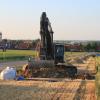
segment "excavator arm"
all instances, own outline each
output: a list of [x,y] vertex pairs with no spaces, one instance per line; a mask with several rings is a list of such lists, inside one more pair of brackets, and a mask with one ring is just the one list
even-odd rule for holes
[[40,55],[40,59],[43,60],[54,60],[54,61],[56,64],[60,62],[61,63],[65,62],[64,61],[64,45],[60,44],[54,44],[53,41],[53,33],[50,21],[49,21],[48,17],[47,17],[45,12],[43,12],[41,17],[40,24],[40,28],[41,42]]
[[48,17],[47,17],[45,12],[43,12],[41,18],[40,24],[40,28],[41,42],[40,56],[41,59],[45,59],[49,60],[53,59],[53,33],[51,25],[49,21]]

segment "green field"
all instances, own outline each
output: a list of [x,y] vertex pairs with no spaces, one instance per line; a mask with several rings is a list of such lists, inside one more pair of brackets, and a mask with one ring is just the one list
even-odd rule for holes
[[[0,62],[9,61],[22,60],[27,60],[29,56],[31,56],[35,57],[36,56],[36,52],[33,50],[8,50],[5,52],[4,53],[1,49],[0,52]],[[65,52],[65,55],[70,56],[75,56],[80,55],[86,53],[84,52]]]
[[33,58],[36,54],[36,52],[32,50],[8,50],[5,52],[4,52],[0,50],[0,62],[5,61],[19,60],[24,60],[28,58],[29,56],[33,56]]
[[[1,49],[0,52],[0,62],[9,61],[22,60],[27,60],[29,56],[31,56],[35,57],[36,56],[36,52],[33,50],[8,50],[5,52],[4,53]],[[65,55],[70,56],[74,56],[79,55],[84,53],[82,52],[65,52]]]

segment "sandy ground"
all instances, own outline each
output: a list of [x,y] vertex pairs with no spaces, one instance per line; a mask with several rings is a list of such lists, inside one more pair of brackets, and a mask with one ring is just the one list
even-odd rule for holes
[[87,82],[86,87],[85,93],[83,99],[84,100],[96,100],[97,96],[96,98],[95,89],[95,83],[91,82]]

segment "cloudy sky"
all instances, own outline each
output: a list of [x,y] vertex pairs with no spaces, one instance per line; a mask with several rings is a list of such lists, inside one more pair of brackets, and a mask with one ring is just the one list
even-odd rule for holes
[[51,23],[54,33],[54,39],[57,40],[99,40],[100,38],[100,0],[0,0],[0,30],[2,33],[3,34],[3,38],[12,39],[35,39],[40,38],[39,32],[40,30],[40,19],[41,13],[45,11]]

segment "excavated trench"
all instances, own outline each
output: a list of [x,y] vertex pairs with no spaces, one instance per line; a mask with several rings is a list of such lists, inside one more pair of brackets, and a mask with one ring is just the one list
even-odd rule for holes
[[[77,79],[75,78],[82,79],[86,79],[84,78],[89,79],[94,79],[95,77],[96,76],[92,75],[92,71],[90,70],[88,70],[89,64],[91,67],[93,64],[91,65],[91,62],[94,62],[92,61],[93,59],[92,57],[92,60],[89,60],[85,61],[85,63],[84,62],[83,60],[82,62],[80,58],[78,62],[78,58],[76,61],[77,64],[73,64],[72,66],[72,64],[68,65],[69,64],[65,65],[67,64],[59,64],[55,66],[53,61],[33,61],[28,63],[28,75],[27,73],[25,77],[29,77],[40,78],[66,78]],[[82,64],[82,65],[84,67],[78,66]],[[88,61],[88,64],[86,64],[87,63]],[[80,62],[82,63],[79,63]]]

